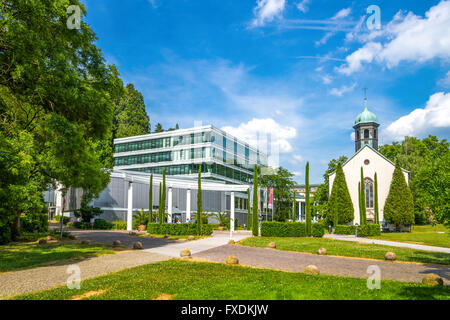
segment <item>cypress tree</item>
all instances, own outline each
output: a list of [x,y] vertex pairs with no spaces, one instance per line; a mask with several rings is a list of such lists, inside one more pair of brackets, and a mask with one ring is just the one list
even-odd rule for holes
[[358,200],[359,212],[360,224],[362,224],[362,222],[361,222],[363,219],[362,214],[362,210],[361,193],[361,183],[359,180],[358,185]]
[[149,193],[149,223],[151,223],[153,219],[152,219],[153,214],[152,209],[153,208],[152,204],[153,196],[152,192],[153,182],[153,174],[150,175]]
[[253,207],[252,214],[252,232],[254,236],[258,236],[259,234],[259,227],[258,206],[259,208],[258,199],[258,173],[257,171],[258,169],[256,164],[254,167],[254,177],[253,194],[252,209]]
[[249,188],[247,194],[248,192],[247,209],[247,221],[246,228],[247,230],[251,230],[251,203],[250,194],[250,190]]
[[165,214],[165,210],[166,196],[166,180],[165,175],[166,177],[166,171],[164,167],[163,170],[163,176],[162,193],[162,215],[164,219]]
[[159,186],[159,194],[158,211],[158,215],[159,223],[161,223],[163,222],[162,215],[162,186],[160,181]]
[[363,168],[361,166],[361,215],[362,219],[361,221],[361,225],[367,223],[366,210],[365,188],[364,176],[363,172]]
[[397,162],[393,175],[388,196],[384,208],[384,216],[387,221],[392,224],[395,224],[397,229],[398,229],[400,225],[411,226],[414,222],[414,205],[412,195],[399,164]]
[[333,182],[332,189],[328,203],[328,209],[327,220],[334,223],[334,227],[338,224],[344,224],[350,222],[354,219],[354,209],[353,205],[347,185],[344,173],[341,164],[338,164],[334,181]]
[[201,181],[201,166],[200,164],[198,171],[198,183],[197,202],[197,211],[196,220],[197,234],[200,235],[201,233],[201,220],[202,204],[202,200]]
[[306,233],[309,237],[311,234],[311,217],[310,200],[310,196],[309,175],[309,162],[306,163],[305,178],[305,209],[306,229]]
[[375,223],[379,224],[380,223],[379,218],[378,192],[377,174],[378,173],[375,173],[374,178],[374,209]]

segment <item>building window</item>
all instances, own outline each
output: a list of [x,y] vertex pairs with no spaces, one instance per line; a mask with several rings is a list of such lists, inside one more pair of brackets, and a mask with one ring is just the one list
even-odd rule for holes
[[372,209],[374,206],[374,187],[373,180],[369,178],[366,178],[365,181],[365,192],[366,208],[368,209]]

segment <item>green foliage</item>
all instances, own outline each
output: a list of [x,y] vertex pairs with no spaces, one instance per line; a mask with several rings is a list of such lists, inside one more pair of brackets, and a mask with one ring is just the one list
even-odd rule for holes
[[366,224],[359,226],[358,227],[358,232],[357,236],[360,237],[366,237],[373,236],[377,236],[381,234],[381,227],[379,224],[371,223],[366,223]]
[[394,171],[388,196],[385,203],[384,210],[384,218],[390,223],[396,225],[397,229],[400,225],[411,226],[414,222],[414,205],[412,195],[410,190],[406,183],[406,181],[402,171],[398,163],[397,163]]
[[259,190],[258,185],[258,168],[256,164],[254,167],[254,177],[253,192],[252,209],[253,207],[252,216],[252,233],[255,237],[259,235],[259,205],[258,200],[259,196],[258,194]]
[[144,209],[140,209],[142,210],[137,210],[137,213],[134,217],[133,215],[132,226],[133,230],[137,230],[139,225],[147,225],[149,221],[149,217],[148,216],[145,212]]
[[31,212],[26,214],[20,218],[20,224],[21,232],[46,232],[48,229],[48,214],[46,210],[39,212]]
[[306,229],[306,224],[301,222],[294,222],[262,221],[261,224],[261,236],[266,237],[303,237],[307,236]]
[[122,220],[116,220],[111,222],[113,231],[114,230],[126,230],[127,228],[127,222]]
[[276,213],[274,218],[279,221],[285,221],[291,213],[292,209],[292,202],[293,200],[292,187],[296,185],[292,178],[294,175],[287,170],[281,167],[276,168],[278,169],[267,168],[263,168],[259,183],[260,186],[268,188],[272,187],[274,191],[273,198],[274,211]]
[[311,225],[312,221],[310,205],[310,196],[309,175],[309,162],[306,163],[305,176],[305,212],[306,228],[306,232],[309,237],[311,234]]
[[412,137],[406,137],[401,143],[395,142],[391,145],[384,145],[380,147],[379,151],[393,162],[398,162],[401,167],[409,171],[409,184],[412,194],[414,202],[416,219],[417,222],[423,222],[425,218],[430,222],[435,220],[440,223],[444,223],[450,221],[450,188],[449,189],[450,181],[450,143],[445,139],[440,140],[436,137],[430,135],[422,140]]
[[337,166],[336,173],[332,188],[331,194],[329,199],[328,208],[328,212],[326,216],[327,223],[331,223],[335,226],[339,224],[346,223],[353,221],[354,217],[354,210],[353,205],[347,185],[342,167],[340,163]]
[[79,229],[86,230],[93,229],[93,228],[90,223],[91,222],[77,221],[73,223],[73,225],[74,227]]
[[360,192],[360,203],[361,201],[360,208],[360,224],[363,225],[367,223],[366,205],[365,190],[365,183],[363,169],[361,166],[361,173]]
[[325,233],[324,230],[323,224],[319,223],[314,223],[312,224],[312,228],[311,235],[314,237],[323,237],[324,233]]
[[159,223],[163,223],[164,215],[164,210],[162,202],[162,185],[160,181],[159,188],[159,194],[158,211],[158,219]]
[[62,221],[61,220],[62,217],[63,220],[63,225],[65,225],[70,221],[70,217],[64,216],[63,217],[59,215],[57,217],[56,215],[54,219],[58,222]]
[[202,205],[202,200],[201,181],[201,166],[199,166],[198,171],[198,181],[197,200],[197,206],[196,225],[197,235],[200,235],[202,231],[202,223],[201,219]]
[[202,225],[201,233],[198,233],[196,224],[190,223],[161,223],[163,224],[155,223],[149,223],[147,229],[148,233],[153,234],[157,234],[180,235],[211,235],[213,231],[213,225],[207,225],[209,224]]
[[355,235],[355,228],[357,228],[353,225],[336,225],[334,228],[334,232],[335,234],[346,235]]
[[216,218],[219,224],[217,225],[221,226],[225,226],[225,225],[227,222],[227,218],[230,219],[226,216],[228,215],[224,212],[223,213],[219,211],[217,213],[213,213],[213,215],[212,216]]
[[375,171],[374,180],[374,209],[375,223],[378,224],[380,223],[379,218],[379,212],[378,193],[378,187],[377,174]]
[[153,174],[150,175],[149,192],[149,214],[148,212],[149,217],[148,218],[151,223],[153,220]]
[[250,193],[250,189],[248,189],[247,192],[247,209],[246,226],[246,230],[251,230],[251,204]]
[[90,206],[84,203],[83,202],[80,208],[80,209],[74,211],[74,213],[75,217],[80,218],[81,218],[82,222],[90,222],[90,220],[99,215],[103,213],[103,212],[100,208],[96,207]]
[[104,219],[95,219],[94,223],[93,228],[99,230],[109,230],[113,228],[113,224],[109,222]]
[[154,133],[157,133],[164,132],[164,129],[163,129],[161,124],[159,123],[157,123],[155,127]]

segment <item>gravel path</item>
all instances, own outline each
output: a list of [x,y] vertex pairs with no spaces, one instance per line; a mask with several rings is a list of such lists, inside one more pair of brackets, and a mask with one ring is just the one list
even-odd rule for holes
[[400,247],[410,248],[420,250],[446,253],[450,254],[450,248],[439,247],[435,246],[424,245],[409,243],[395,241],[391,241],[375,239],[356,237],[352,235],[343,235],[325,234],[324,238],[346,241],[366,243],[375,244],[385,245],[389,246]]
[[30,292],[53,288],[53,287],[65,284],[70,274],[66,272],[70,266],[79,266],[81,273],[81,280],[83,280],[128,268],[170,259],[170,257],[152,253],[148,253],[140,251],[128,251],[119,253],[81,260],[61,263],[49,266],[10,272],[0,273],[0,299],[8,298],[6,297]]
[[353,277],[366,278],[370,275],[366,270],[371,265],[377,265],[381,271],[381,278],[409,282],[420,282],[425,274],[430,273],[434,273],[438,274],[443,278],[447,285],[450,285],[450,266],[429,265],[410,263],[389,262],[369,259],[322,256],[312,254],[284,251],[273,249],[259,248],[236,245],[225,245],[219,247],[198,253],[193,255],[193,257],[218,262],[225,262],[226,256],[233,255],[239,258],[240,264],[245,265],[289,271],[296,272],[302,272],[306,266],[312,264],[317,266],[322,274],[326,274]]

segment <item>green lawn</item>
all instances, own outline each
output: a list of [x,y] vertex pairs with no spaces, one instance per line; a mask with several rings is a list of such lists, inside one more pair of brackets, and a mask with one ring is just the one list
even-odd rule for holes
[[355,257],[368,258],[384,260],[385,253],[389,251],[395,252],[399,261],[420,262],[424,263],[443,264],[450,265],[450,254],[434,252],[423,251],[411,249],[373,244],[368,244],[328,239],[320,238],[294,237],[251,237],[243,240],[238,243],[242,245],[266,248],[269,242],[275,242],[277,249],[282,250],[303,252],[316,253],[319,248],[323,247],[327,249],[328,255]]
[[259,299],[263,300],[278,299],[381,299],[389,300],[400,299],[450,299],[450,287],[427,287],[420,284],[405,283],[393,281],[381,281],[381,289],[371,290],[367,288],[365,279],[321,275],[315,276],[302,273],[295,273],[238,266],[229,266],[224,264],[176,260],[171,260],[137,267],[83,281],[79,290],[75,289],[71,290],[64,286],[54,289],[15,297],[12,299],[78,299],[82,297],[89,299],[115,299],[119,300],[140,299],[144,300],[161,298],[174,299],[214,300],[219,299],[231,300],[236,299]]
[[93,257],[105,254],[111,254],[115,252],[112,246],[92,244],[82,244],[70,242],[61,243],[51,243],[43,245],[40,245],[36,243],[13,243],[0,246],[0,272],[2,272],[40,266],[67,259],[75,259]]
[[406,242],[412,243],[450,248],[450,234],[449,229],[442,225],[438,225],[434,226],[427,225],[425,226],[414,226],[411,232],[401,232],[383,233],[379,236],[371,237],[372,238],[384,240]]

